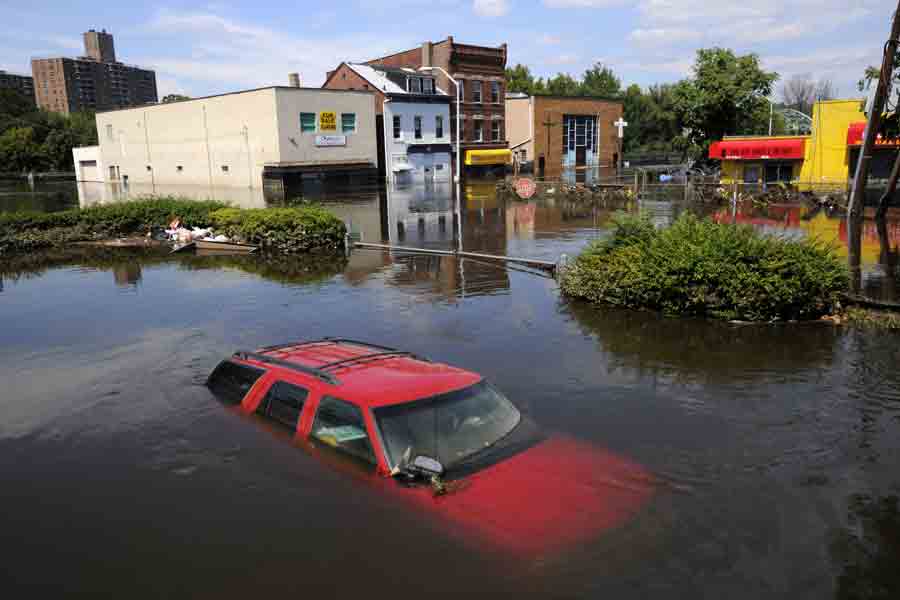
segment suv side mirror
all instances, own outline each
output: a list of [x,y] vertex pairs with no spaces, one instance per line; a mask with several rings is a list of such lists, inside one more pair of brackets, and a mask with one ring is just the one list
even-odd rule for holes
[[437,459],[423,455],[417,455],[407,467],[408,472],[427,477],[441,476],[445,470],[443,466]]

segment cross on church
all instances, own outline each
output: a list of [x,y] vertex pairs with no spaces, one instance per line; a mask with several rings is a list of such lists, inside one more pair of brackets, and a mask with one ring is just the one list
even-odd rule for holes
[[624,128],[628,126],[628,124],[622,117],[618,117],[620,118],[612,124],[618,128],[618,138],[622,140],[624,133]]

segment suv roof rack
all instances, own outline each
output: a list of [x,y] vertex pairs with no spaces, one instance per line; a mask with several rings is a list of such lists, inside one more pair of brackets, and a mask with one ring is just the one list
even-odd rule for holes
[[251,359],[256,361],[279,366],[314,376],[324,381],[333,385],[338,385],[340,382],[335,376],[318,368],[280,359],[256,352],[242,351],[233,353],[233,357],[243,360]]
[[[352,364],[387,357],[407,357],[425,362],[431,362],[428,358],[420,356],[414,353],[354,339],[326,337],[320,339],[286,343],[263,347],[254,352],[246,351],[239,351],[234,353],[234,357],[242,360],[251,359],[256,361],[279,366],[314,376],[333,385],[338,385],[341,381],[334,375],[325,370],[346,367]],[[379,351],[334,361],[316,366],[312,366],[281,359],[265,354],[267,352],[282,350],[289,348],[301,347],[321,343],[348,344],[374,349]]]

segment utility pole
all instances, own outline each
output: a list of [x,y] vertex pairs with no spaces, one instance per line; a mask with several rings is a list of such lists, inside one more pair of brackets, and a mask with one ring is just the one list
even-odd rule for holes
[[890,37],[884,47],[883,60],[875,94],[870,111],[856,168],[848,209],[847,219],[849,260],[852,273],[852,291],[857,293],[859,284],[859,272],[861,257],[862,218],[863,206],[869,171],[869,165],[880,125],[882,114],[889,91],[894,61],[900,35],[900,1],[893,15]]
[[[546,128],[547,132],[547,144],[545,150],[545,159],[544,170],[546,170],[550,155],[551,128],[556,126],[559,124],[551,121],[549,113],[542,124]],[[543,171],[541,174],[542,178],[544,175]]]

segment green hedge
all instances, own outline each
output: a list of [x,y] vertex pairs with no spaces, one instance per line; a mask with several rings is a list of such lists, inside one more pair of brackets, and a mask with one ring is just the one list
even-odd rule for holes
[[749,226],[721,224],[684,214],[669,228],[656,230],[647,216],[616,215],[611,239],[591,244],[562,275],[561,286],[564,294],[594,302],[626,307],[651,309],[670,314],[707,316],[754,321],[810,319],[834,312],[848,283],[847,269],[828,246],[811,240],[794,241],[760,234]]
[[131,235],[142,235],[155,228],[165,227],[177,216],[185,227],[213,227],[222,233],[273,251],[291,252],[338,248],[342,246],[345,228],[343,222],[321,207],[312,206],[246,210],[228,207],[225,203],[214,201],[198,201],[167,197],[162,197],[49,213],[26,212],[0,213],[0,253],[24,251],[79,241],[106,239]]

